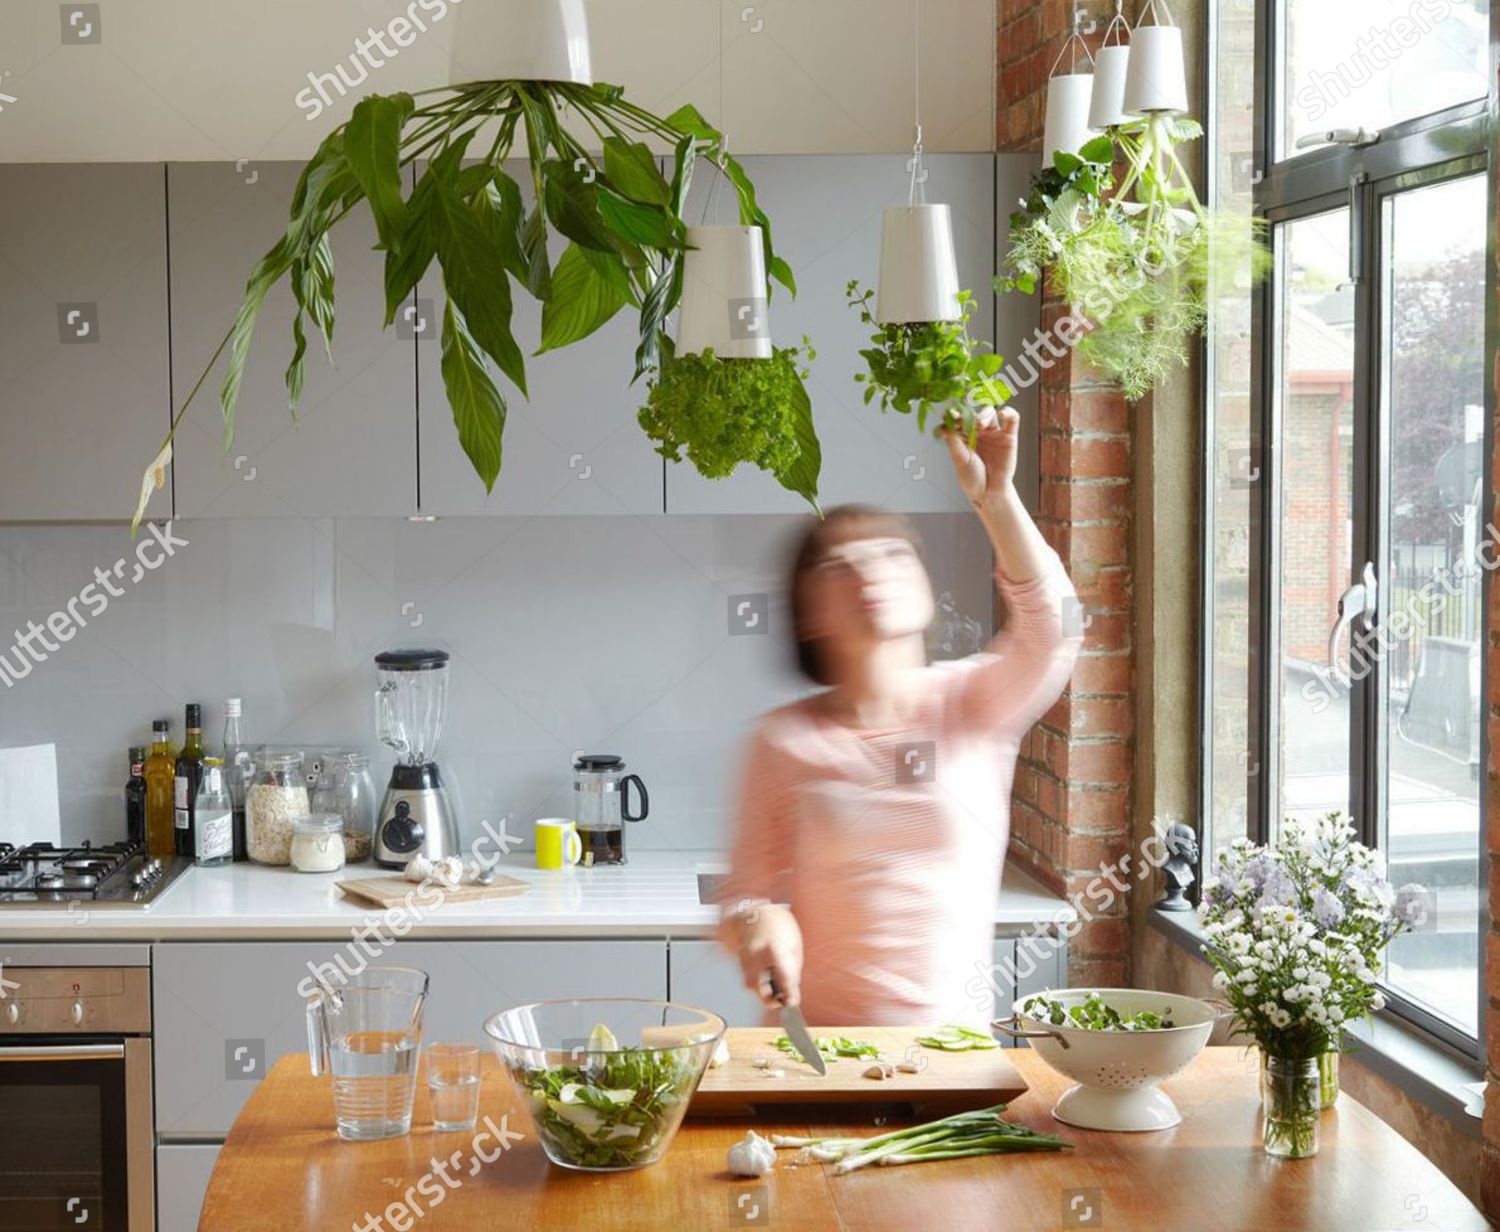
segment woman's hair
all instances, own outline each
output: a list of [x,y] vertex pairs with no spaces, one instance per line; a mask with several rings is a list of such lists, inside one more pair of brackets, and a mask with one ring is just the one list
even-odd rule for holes
[[847,542],[876,538],[895,538],[908,542],[921,560],[923,556],[921,542],[913,525],[905,516],[870,506],[847,504],[829,509],[822,521],[815,521],[801,538],[792,557],[788,587],[792,618],[791,624],[797,665],[804,675],[819,685],[831,684],[819,650],[819,639],[803,636],[806,609],[804,585],[808,572],[819,563],[832,548]]

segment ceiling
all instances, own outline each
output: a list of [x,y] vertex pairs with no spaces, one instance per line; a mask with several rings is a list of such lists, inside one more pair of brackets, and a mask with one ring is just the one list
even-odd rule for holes
[[[426,0],[429,28],[315,120],[295,100],[312,73],[328,73],[354,53],[354,40],[419,6],[406,0],[103,0],[91,5],[61,4],[56,0],[5,0],[0,7],[0,96],[0,162],[82,162],[306,158],[364,91],[415,90],[482,75],[465,69],[464,8],[453,7],[441,21],[432,19],[441,0]],[[737,153],[892,152],[911,146],[914,102],[913,0],[588,0],[595,77],[624,85],[631,100],[662,114],[690,101],[727,132]],[[921,106],[926,149],[936,151],[988,151],[994,142],[994,0],[921,0]],[[472,8],[518,0],[461,0]],[[67,40],[63,36],[73,9],[82,9]]]

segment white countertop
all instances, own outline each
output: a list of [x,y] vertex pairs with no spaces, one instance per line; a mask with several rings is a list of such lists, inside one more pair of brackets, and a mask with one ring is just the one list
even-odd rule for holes
[[[0,940],[86,943],[100,941],[295,939],[344,935],[382,912],[353,903],[333,887],[336,880],[389,874],[371,864],[353,866],[335,874],[302,874],[289,869],[237,864],[217,869],[193,868],[148,907],[85,908],[79,910],[0,908]],[[531,883],[525,894],[474,903],[445,903],[414,918],[408,935],[427,937],[711,937],[718,909],[699,903],[697,874],[725,871],[722,852],[643,851],[633,854],[627,867],[541,871],[529,866],[530,853],[517,853],[500,863],[498,871]],[[1026,875],[1007,866],[995,919],[1000,932],[1020,932],[1042,922],[1058,923],[1076,919],[1076,910]]]

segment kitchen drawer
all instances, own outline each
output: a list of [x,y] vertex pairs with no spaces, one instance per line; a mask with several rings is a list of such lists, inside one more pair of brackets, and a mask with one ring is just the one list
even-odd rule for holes
[[197,1232],[202,1205],[220,1149],[219,1145],[205,1144],[160,1146],[156,1153],[158,1192],[157,1232]]
[[739,963],[721,945],[711,941],[674,941],[669,947],[670,995],[672,1000],[710,1010],[724,1018],[729,1026],[742,1027],[761,1026],[764,1022],[764,1011],[758,1000],[743,984]]
[[[309,964],[329,964],[345,945],[329,940],[321,943],[177,943],[156,945],[154,990],[157,1128],[161,1137],[223,1137],[267,1068],[285,1054],[307,1051],[301,983],[311,979]],[[661,941],[399,942],[381,955],[380,964],[420,968],[431,976],[431,991],[424,1019],[424,1039],[483,1042],[482,1023],[488,1015],[510,1006],[546,999],[586,996],[665,997],[666,990],[665,946]]]

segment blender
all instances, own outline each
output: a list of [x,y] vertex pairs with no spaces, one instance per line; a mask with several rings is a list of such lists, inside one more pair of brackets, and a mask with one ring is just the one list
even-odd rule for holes
[[455,811],[434,758],[445,715],[449,654],[435,650],[385,651],[374,658],[380,676],[376,695],[378,739],[396,753],[396,760],[377,820],[374,853],[376,862],[384,868],[402,869],[418,853],[434,861],[459,852]]

